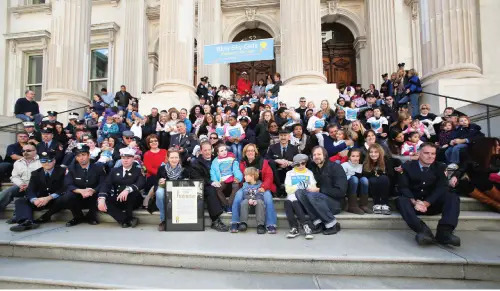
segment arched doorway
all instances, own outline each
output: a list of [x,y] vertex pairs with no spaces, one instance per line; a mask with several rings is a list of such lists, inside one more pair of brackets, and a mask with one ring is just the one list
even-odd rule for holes
[[323,63],[324,73],[328,83],[336,83],[338,88],[357,82],[356,65],[356,57],[353,45],[354,41],[354,37],[350,30],[344,25],[337,23],[322,23],[322,32],[327,32],[332,31],[332,39],[325,42],[322,47],[323,51]]
[[[262,60],[264,61],[243,62],[230,64],[230,84],[235,85],[240,75],[244,71],[248,73],[249,79],[251,81],[257,81],[261,79],[265,80],[268,74],[273,74],[276,70],[276,60]],[[266,31],[262,29],[257,28],[255,29],[247,29],[242,31],[236,35],[232,41],[235,42],[261,39],[272,38],[272,36]]]

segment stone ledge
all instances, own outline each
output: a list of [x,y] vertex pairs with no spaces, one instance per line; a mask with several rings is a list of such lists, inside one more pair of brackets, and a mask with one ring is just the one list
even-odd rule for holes
[[46,3],[44,4],[40,4],[22,5],[14,7],[9,8],[9,11],[17,18],[18,18],[23,14],[33,13],[44,12],[47,14],[51,14],[52,12],[52,4],[50,3]]

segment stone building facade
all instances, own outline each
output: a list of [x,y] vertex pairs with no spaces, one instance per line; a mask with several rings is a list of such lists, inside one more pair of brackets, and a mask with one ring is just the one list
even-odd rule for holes
[[[208,76],[212,84],[232,84],[242,70],[248,71],[255,80],[269,73],[280,72],[285,84],[283,93],[292,101],[304,92],[323,98],[336,98],[336,84],[359,83],[366,87],[373,82],[378,88],[382,81],[381,74],[395,72],[398,63],[405,62],[407,68],[415,68],[419,73],[426,91],[479,101],[500,92],[500,56],[496,51],[500,44],[494,29],[500,26],[500,1],[492,0],[198,0],[0,0],[0,59],[4,65],[0,67],[0,108],[3,115],[12,115],[15,100],[24,95],[25,89],[35,89],[43,111],[52,110],[61,111],[88,103],[89,97],[103,87],[114,93],[124,83],[133,96],[140,96],[142,92],[153,92],[142,96],[141,106],[145,111],[150,107],[190,106],[195,102],[194,89],[201,76]],[[203,45],[254,39],[274,38],[275,60],[232,64],[203,65]],[[434,99],[429,99],[438,109],[444,106]]]

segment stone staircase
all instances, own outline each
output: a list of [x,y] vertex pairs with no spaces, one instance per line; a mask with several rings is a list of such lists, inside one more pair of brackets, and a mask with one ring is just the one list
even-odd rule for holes
[[[461,212],[457,234],[462,238],[462,247],[456,248],[439,246],[418,247],[414,240],[414,233],[407,228],[397,211],[388,216],[376,215],[356,215],[344,212],[337,216],[343,230],[335,236],[316,235],[312,241],[306,241],[302,236],[291,240],[284,238],[288,228],[283,208],[284,199],[274,199],[278,215],[278,235],[256,235],[254,216],[250,216],[250,229],[245,233],[219,233],[209,229],[210,220],[207,213],[205,221],[207,227],[205,232],[158,232],[159,213],[150,214],[144,210],[135,211],[141,223],[135,229],[123,229],[106,214],[99,214],[101,225],[93,226],[85,224],[70,228],[64,227],[64,222],[72,218],[68,210],[53,216],[53,221],[35,230],[22,233],[11,233],[8,225],[0,221],[0,287],[5,288],[200,288],[285,288],[289,289],[354,288],[500,288],[500,214],[493,212],[473,199],[461,198]],[[438,215],[423,218],[434,230],[439,219]],[[10,204],[0,217],[4,219],[11,217],[14,207]],[[230,215],[223,214],[224,222],[230,222]]]

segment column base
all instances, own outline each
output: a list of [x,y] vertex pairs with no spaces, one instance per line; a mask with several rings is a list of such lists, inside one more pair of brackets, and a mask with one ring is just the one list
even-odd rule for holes
[[190,91],[183,91],[179,92],[156,92],[149,94],[141,94],[139,102],[139,113],[147,115],[151,114],[151,108],[158,108],[160,112],[162,110],[167,110],[174,107],[178,110],[185,108],[189,111],[191,107],[199,103],[198,96],[194,92]]
[[[86,98],[79,96],[78,97],[65,95],[50,95],[50,97],[47,97],[47,93],[40,103],[39,101],[40,111],[42,114],[46,115],[47,111],[55,111],[60,112],[72,109],[81,107],[86,105],[90,105],[90,100]],[[83,118],[86,108],[82,108],[63,113],[58,114],[57,119],[64,124],[68,124],[68,115],[72,112],[76,112],[80,114],[80,118]]]
[[310,101],[314,102],[315,106],[319,107],[322,100],[328,100],[332,108],[334,101],[335,103],[339,95],[339,91],[336,86],[336,84],[318,84],[316,85],[284,85],[280,87],[279,97],[279,101],[286,103],[288,107],[292,107],[297,108],[299,105],[299,101],[300,97],[305,97],[308,103]]
[[301,73],[295,75],[289,76],[282,82],[286,85],[299,85],[320,84],[326,84],[326,78],[324,74],[313,71],[308,71],[310,72],[299,72]]

